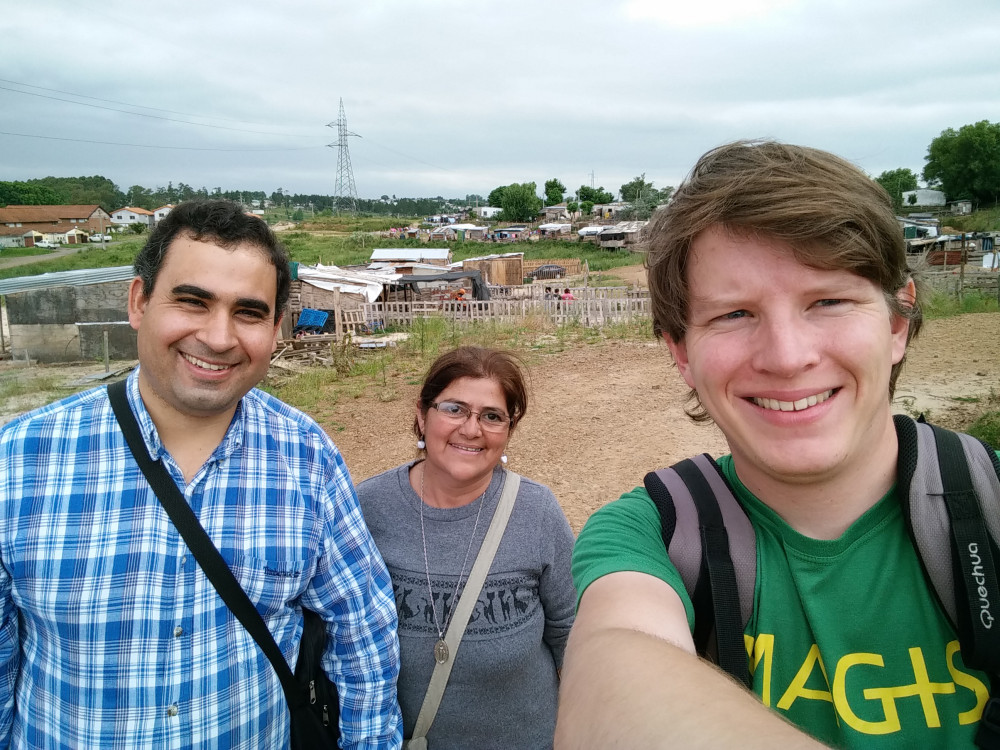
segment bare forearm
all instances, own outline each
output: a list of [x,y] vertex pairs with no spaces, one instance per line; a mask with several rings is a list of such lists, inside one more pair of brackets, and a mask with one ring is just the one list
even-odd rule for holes
[[731,746],[745,748],[819,748],[824,747],[758,702],[754,696],[705,662],[662,639],[635,630],[614,628],[587,632],[574,631],[570,639],[562,679],[555,742],[555,750],[585,750],[589,748],[713,748]]

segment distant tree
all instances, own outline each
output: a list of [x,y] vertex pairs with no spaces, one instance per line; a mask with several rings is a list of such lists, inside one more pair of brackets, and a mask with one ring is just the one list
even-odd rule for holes
[[58,198],[51,203],[66,205],[86,205],[97,204],[109,212],[124,206],[125,196],[111,180],[102,176],[58,177],[51,177],[29,180],[25,184],[49,188]]
[[507,221],[516,222],[530,221],[536,217],[542,206],[542,201],[536,194],[536,183],[530,182],[521,184],[513,183],[503,188],[502,197],[502,218]]
[[661,190],[657,190],[652,183],[645,180],[645,172],[629,182],[621,186],[620,191],[622,200],[629,204],[619,215],[624,219],[646,220],[650,217],[657,206],[668,201],[675,188],[669,186]]
[[601,187],[595,188],[583,185],[577,190],[577,200],[581,202],[588,202],[592,204],[602,204],[614,202],[614,195]]
[[548,206],[555,205],[562,202],[567,188],[558,179],[554,178],[544,182],[545,204]]
[[35,185],[24,182],[15,181],[7,182],[0,181],[0,206],[5,205],[59,205],[61,201],[54,191],[41,185]]
[[492,207],[502,207],[503,203],[503,196],[506,186],[499,186],[492,191],[491,191],[488,197],[488,205]]
[[620,187],[620,194],[623,201],[630,203],[635,203],[645,194],[647,194],[654,189],[653,183],[645,181],[645,172]]
[[902,205],[902,193],[904,192],[916,190],[918,186],[917,175],[907,168],[899,168],[891,170],[884,171],[875,179],[889,194],[894,206],[898,210]]
[[939,186],[951,200],[970,199],[977,205],[996,203],[1000,194],[1000,124],[983,120],[973,124],[963,126],[957,131],[949,127],[932,141],[928,148],[923,175],[924,180],[931,186]]
[[593,209],[594,203],[591,201],[580,201],[580,209],[583,215],[587,216],[591,214]]
[[477,194],[467,194],[465,197],[465,206],[484,206],[488,205],[488,200],[482,196]]
[[156,207],[153,200],[152,191],[139,185],[132,185],[125,194],[126,203],[130,206],[151,209]]
[[571,214],[577,212],[580,207],[579,203],[575,201],[571,201],[567,203],[567,209]]
[[915,193],[911,193],[908,197],[908,201],[907,199],[908,204],[912,206],[917,204],[917,196]]
[[304,221],[304,214],[302,209],[296,209],[292,214],[292,220],[298,222]]

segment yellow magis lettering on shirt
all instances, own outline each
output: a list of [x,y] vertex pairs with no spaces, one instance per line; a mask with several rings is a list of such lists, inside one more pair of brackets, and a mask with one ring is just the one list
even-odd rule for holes
[[[979,678],[962,670],[954,661],[960,648],[958,640],[946,644],[944,655],[951,681],[934,683],[929,677],[922,648],[915,647],[908,650],[913,679],[912,683],[900,685],[873,685],[862,690],[863,701],[879,703],[881,719],[875,721],[863,719],[858,715],[860,704],[852,705],[846,689],[848,674],[856,667],[886,668],[882,655],[862,652],[845,654],[837,661],[831,679],[817,644],[812,645],[788,686],[774,685],[772,672],[775,648],[774,634],[759,634],[755,637],[744,635],[750,667],[763,703],[788,712],[797,700],[825,701],[832,704],[838,724],[842,722],[857,732],[869,735],[882,735],[900,731],[901,727],[897,705],[899,700],[919,700],[927,728],[941,727],[941,719],[934,696],[966,691],[976,700],[971,708],[958,714],[956,719],[961,726],[978,722],[989,696],[988,688]],[[813,686],[821,682],[825,689],[805,687],[812,680]],[[870,714],[870,708],[866,706],[862,714]]]

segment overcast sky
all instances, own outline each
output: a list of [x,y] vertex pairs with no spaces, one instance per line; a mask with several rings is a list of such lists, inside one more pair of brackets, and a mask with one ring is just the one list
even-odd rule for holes
[[558,178],[571,190],[590,183],[614,191],[641,172],[658,187],[677,185],[703,151],[737,138],[768,137],[832,150],[874,174],[901,166],[921,172],[928,145],[943,129],[1000,117],[1000,1],[978,0],[943,5],[939,0],[518,0],[283,0],[267,3],[224,0],[178,0],[153,4],[107,0],[7,0],[0,16],[0,180],[101,174],[122,188],[183,183],[199,187],[333,194],[337,173],[336,127],[339,99],[346,108],[350,150],[358,197],[463,197],[505,184]]

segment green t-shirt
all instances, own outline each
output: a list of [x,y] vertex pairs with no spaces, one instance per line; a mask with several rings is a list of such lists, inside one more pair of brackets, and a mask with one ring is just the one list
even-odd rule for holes
[[[824,743],[846,748],[970,747],[988,694],[989,682],[983,673],[964,667],[956,634],[926,581],[893,490],[835,540],[815,540],[797,533],[741,484],[727,455],[718,462],[753,523],[757,539],[757,575],[754,613],[744,632],[754,689],[763,702]],[[659,512],[643,488],[638,488],[594,513],[581,532],[574,549],[573,576],[580,596],[595,579],[616,571],[640,571],[664,580],[681,596],[693,629],[694,611],[680,576],[667,556],[660,532]]]

